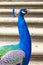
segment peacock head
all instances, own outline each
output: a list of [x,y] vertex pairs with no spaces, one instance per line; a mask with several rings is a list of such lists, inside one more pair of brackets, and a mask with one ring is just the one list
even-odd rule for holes
[[23,16],[27,14],[28,12],[29,11],[25,8],[21,8],[19,12],[19,14]]
[[24,8],[22,8],[16,12],[15,13],[15,9],[13,9],[12,14],[13,17],[16,17],[18,15],[24,16],[24,15],[28,14],[28,9]]

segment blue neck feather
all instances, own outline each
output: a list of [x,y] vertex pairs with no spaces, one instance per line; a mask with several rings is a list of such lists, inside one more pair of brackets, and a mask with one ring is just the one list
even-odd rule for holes
[[31,52],[31,38],[29,33],[28,28],[25,21],[23,16],[19,14],[18,17],[18,26],[20,39],[20,43],[21,49],[25,51],[26,55],[25,62],[27,60],[26,64],[23,62],[24,65],[26,65],[28,62],[30,58]]
[[[26,44],[29,48],[30,42],[29,44],[30,40],[31,40],[30,35],[28,28],[24,19],[25,18],[20,15],[18,15],[18,27],[19,31],[20,41],[21,45],[23,43],[24,47]],[[21,42],[22,42],[22,43],[21,43]]]

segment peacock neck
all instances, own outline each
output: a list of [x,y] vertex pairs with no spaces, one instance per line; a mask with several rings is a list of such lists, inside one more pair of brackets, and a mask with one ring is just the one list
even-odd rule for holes
[[28,28],[25,21],[23,16],[19,15],[18,16],[18,26],[20,39],[20,43],[25,46],[29,46],[27,48],[29,47],[30,38],[30,34],[29,33]]
[[19,14],[18,17],[18,27],[20,39],[20,45],[19,45],[22,50],[24,51],[26,56],[25,57],[24,61],[22,65],[27,65],[29,60],[30,60],[31,52],[31,39],[29,31],[24,18],[23,16]]

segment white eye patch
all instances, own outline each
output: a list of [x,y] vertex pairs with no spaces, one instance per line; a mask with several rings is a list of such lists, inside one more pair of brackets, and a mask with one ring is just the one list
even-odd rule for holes
[[22,11],[23,14],[27,13],[23,11]]

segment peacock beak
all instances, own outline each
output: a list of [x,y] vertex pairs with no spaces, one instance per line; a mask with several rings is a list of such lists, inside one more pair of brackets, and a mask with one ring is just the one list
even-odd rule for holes
[[29,9],[27,9],[27,16],[29,13]]

